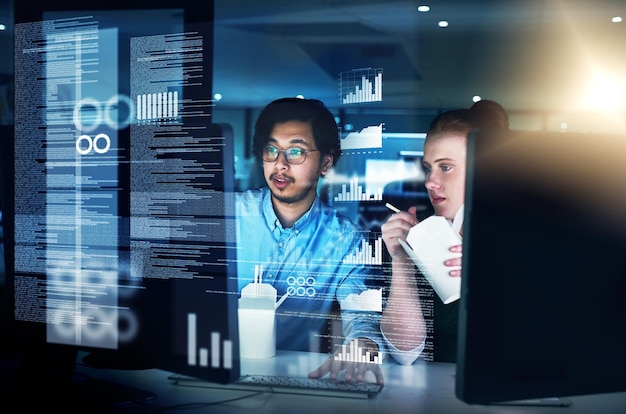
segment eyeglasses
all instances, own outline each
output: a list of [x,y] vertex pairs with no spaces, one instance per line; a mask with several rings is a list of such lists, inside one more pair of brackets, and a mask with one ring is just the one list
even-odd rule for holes
[[274,162],[279,158],[280,153],[284,153],[287,161],[289,164],[296,165],[302,164],[306,159],[308,153],[313,152],[317,152],[320,150],[306,150],[299,147],[293,147],[281,150],[271,145],[267,145],[269,146],[264,147],[262,153],[262,160],[269,162]]

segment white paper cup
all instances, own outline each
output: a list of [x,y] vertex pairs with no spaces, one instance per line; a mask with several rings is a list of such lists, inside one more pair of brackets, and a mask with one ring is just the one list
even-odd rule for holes
[[[239,338],[240,358],[260,359],[273,357],[276,353],[276,339],[275,302],[260,298],[246,298],[239,300],[238,318],[239,326]],[[270,302],[272,307],[267,307]]]

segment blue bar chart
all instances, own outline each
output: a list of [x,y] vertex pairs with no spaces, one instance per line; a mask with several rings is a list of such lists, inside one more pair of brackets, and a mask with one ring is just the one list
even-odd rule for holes
[[220,332],[211,332],[210,348],[202,347],[198,347],[197,330],[197,315],[194,313],[187,314],[187,365],[194,366],[230,369],[233,367],[233,345],[231,340],[226,339],[222,340]]
[[353,177],[348,184],[341,184],[341,190],[334,198],[334,202],[363,201],[378,201],[382,199],[383,188],[379,188],[373,191],[369,189],[364,189],[362,185],[360,185],[358,177]]
[[163,92],[138,95],[136,99],[137,115],[137,119],[140,121],[151,121],[174,118],[179,115],[178,107],[179,103],[178,91]]
[[382,95],[383,73],[382,69],[362,68],[364,69],[355,69],[351,71],[341,72],[339,77],[340,91],[340,102],[343,104],[349,104],[382,101]]
[[347,362],[368,363],[381,364],[382,362],[378,353],[379,352],[371,353],[358,346],[358,340],[352,340],[347,345],[345,344],[341,346],[341,351],[336,353],[334,356],[334,360]]
[[374,245],[373,245],[365,239],[362,240],[360,248],[357,248],[355,252],[349,255],[344,259],[344,263],[351,264],[382,265],[383,249],[383,244],[382,237],[379,237],[374,240]]

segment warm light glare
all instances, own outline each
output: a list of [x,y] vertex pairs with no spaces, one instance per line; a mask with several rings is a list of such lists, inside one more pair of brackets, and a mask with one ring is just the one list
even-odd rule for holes
[[596,74],[592,80],[588,91],[583,101],[583,106],[593,110],[605,110],[610,111],[621,110],[623,107],[623,97],[626,92],[624,79],[604,74]]

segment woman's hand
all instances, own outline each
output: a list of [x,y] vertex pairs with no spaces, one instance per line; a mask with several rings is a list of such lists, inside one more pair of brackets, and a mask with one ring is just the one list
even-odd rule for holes
[[[452,267],[459,267],[458,269],[454,269],[449,272],[450,277],[461,277],[462,255],[461,256],[455,257],[444,261],[444,265]],[[449,248],[449,251],[453,253],[462,253],[462,244],[454,245]]]
[[408,211],[402,211],[392,214],[381,227],[382,237],[388,251],[392,259],[401,258],[405,258],[408,256],[398,241],[398,239],[406,240],[409,230],[419,222],[416,217],[417,208],[414,206],[408,209]]

